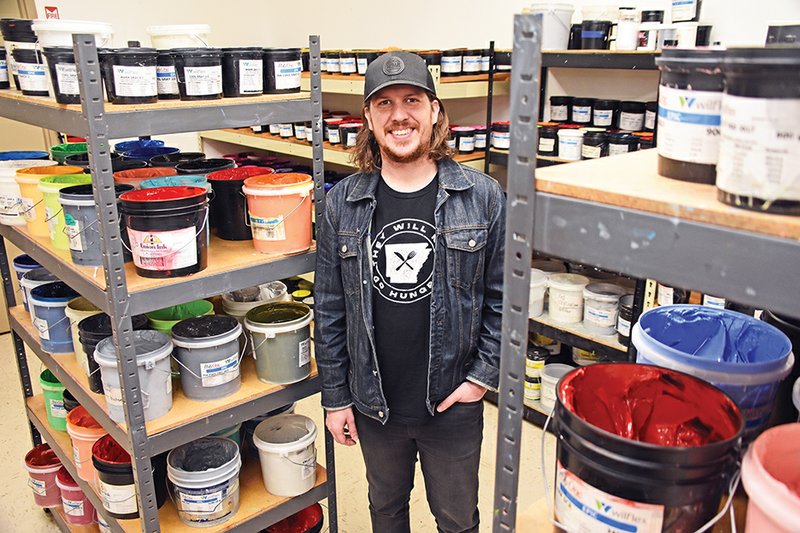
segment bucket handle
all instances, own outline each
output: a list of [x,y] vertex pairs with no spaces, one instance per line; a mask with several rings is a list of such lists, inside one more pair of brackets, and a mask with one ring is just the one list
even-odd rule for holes
[[[737,463],[737,470],[731,479],[728,488],[728,496],[725,504],[719,512],[701,527],[697,529],[694,533],[703,533],[709,530],[724,516],[726,512],[730,511],[731,532],[736,533],[735,516],[735,511],[732,505],[733,497],[739,485],[740,477],[739,463]],[[545,457],[545,438],[547,433],[547,429],[553,416],[554,409],[552,409],[548,415],[542,430],[540,446],[541,470],[546,503],[548,511],[548,520],[555,526],[565,531],[569,531],[567,527],[556,520],[553,509],[547,479],[547,475]]]
[[[95,220],[90,224],[89,224],[80,231],[76,233],[73,237],[76,237],[82,234],[82,233],[90,228],[96,224],[99,220],[95,218]],[[61,229],[62,233],[63,233],[69,237],[70,235],[67,230],[67,226],[65,224],[65,227]]]
[[[194,371],[183,364],[177,357],[173,357],[173,358],[179,366],[185,370],[194,377],[202,382],[202,377],[197,375]],[[233,368],[238,370],[239,369],[244,358],[243,356],[244,350],[242,350],[242,353],[237,353],[237,363]],[[247,342],[245,339],[245,347],[247,346]]]
[[26,215],[31,211],[35,209],[38,205],[44,201],[43,199],[38,201],[25,210],[24,208],[21,212],[22,215]]
[[60,208],[59,210],[50,217],[45,219],[45,222],[49,222],[54,219],[58,217],[58,215],[62,213],[63,212],[63,208]]
[[[209,209],[208,205],[204,206],[205,210],[205,214],[203,223],[200,228],[195,235],[194,238],[195,239],[199,236],[206,227],[208,223],[209,217]],[[183,246],[174,251],[158,257],[158,259],[169,257],[178,253],[192,242],[191,240],[186,242]],[[125,243],[123,239],[120,239],[124,248],[133,254],[133,250]]]
[[[306,199],[309,195],[307,194],[302,196],[300,203],[296,206],[280,220],[274,224],[266,224],[268,230],[273,230],[283,223],[296,211],[302,206]],[[249,227],[251,227],[250,219],[249,214],[249,210],[246,210],[247,219],[245,220],[245,224]],[[240,195],[241,194],[246,197],[245,193],[240,191]]]

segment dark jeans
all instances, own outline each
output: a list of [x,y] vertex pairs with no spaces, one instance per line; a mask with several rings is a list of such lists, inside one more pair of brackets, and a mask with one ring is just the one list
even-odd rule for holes
[[415,466],[418,453],[425,484],[428,502],[440,533],[477,532],[479,523],[478,502],[478,473],[483,425],[483,401],[469,403],[456,403],[443,413],[438,413],[428,422],[419,426],[389,421],[385,426],[354,409],[357,429],[366,466],[373,533],[406,533],[410,532],[409,517],[409,502],[414,480]]

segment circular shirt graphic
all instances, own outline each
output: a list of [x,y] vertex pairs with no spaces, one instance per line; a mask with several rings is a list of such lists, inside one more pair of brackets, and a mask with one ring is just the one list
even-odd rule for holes
[[433,281],[434,247],[435,227],[430,223],[416,219],[400,219],[383,227],[374,238],[372,244],[373,286],[383,298],[389,301],[402,304],[415,302],[430,296]]

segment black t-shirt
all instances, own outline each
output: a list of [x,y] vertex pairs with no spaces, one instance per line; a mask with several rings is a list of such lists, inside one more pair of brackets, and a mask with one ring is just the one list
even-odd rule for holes
[[435,235],[434,212],[439,181],[435,177],[432,182],[419,191],[408,193],[395,192],[381,179],[376,190],[376,207],[372,229],[373,301],[374,329],[378,362],[384,391],[392,420],[408,423],[422,423],[430,417],[426,407],[430,335],[430,292],[433,284],[434,244]]

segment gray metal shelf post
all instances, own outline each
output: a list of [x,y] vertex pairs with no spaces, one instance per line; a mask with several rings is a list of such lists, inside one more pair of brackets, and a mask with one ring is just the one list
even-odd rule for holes
[[117,350],[119,380],[123,388],[122,400],[125,422],[128,429],[132,451],[131,456],[141,523],[143,531],[160,531],[156,498],[143,407],[128,299],[127,281],[124,270],[124,259],[110,154],[110,140],[105,117],[99,60],[93,35],[73,35],[73,41],[75,50],[81,96],[87,121],[89,158],[92,170],[93,192],[99,224],[109,311],[111,318],[114,342]]
[[498,433],[493,532],[514,531],[516,523],[517,494],[524,395],[525,359],[528,335],[528,310],[530,275],[530,261],[533,249],[533,237],[536,158],[524,154],[535,154],[537,135],[536,112],[538,108],[541,65],[540,47],[542,15],[514,15],[514,41],[512,57],[510,112],[512,136],[508,170],[508,182],[504,279],[503,322],[502,330]]

